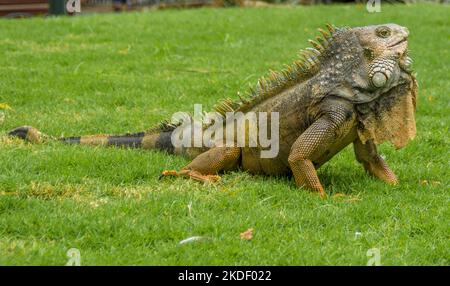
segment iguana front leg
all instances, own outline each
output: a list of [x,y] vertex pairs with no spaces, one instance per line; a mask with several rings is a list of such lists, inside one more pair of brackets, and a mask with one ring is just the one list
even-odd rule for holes
[[297,186],[304,187],[317,192],[323,197],[327,196],[321,184],[314,166],[313,162],[329,152],[331,147],[335,145],[338,141],[345,137],[352,128],[354,124],[355,117],[352,109],[346,106],[335,105],[331,107],[331,110],[317,120],[305,131],[297,139],[292,146],[288,161],[294,176]]
[[398,181],[396,176],[383,159],[378,153],[375,145],[372,140],[367,141],[365,145],[358,139],[354,141],[354,149],[357,161],[363,164],[366,171],[372,175],[390,184],[397,184]]

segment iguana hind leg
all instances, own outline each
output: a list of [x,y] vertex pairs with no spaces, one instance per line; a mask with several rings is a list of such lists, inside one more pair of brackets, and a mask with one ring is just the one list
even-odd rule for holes
[[191,178],[198,181],[207,182],[217,182],[220,178],[217,174],[221,171],[228,170],[232,170],[238,167],[241,151],[240,147],[215,147],[199,155],[189,164],[180,171],[179,172],[172,170],[163,171],[162,176],[183,176]]
[[378,153],[375,145],[372,141],[368,141],[364,145],[358,138],[354,143],[354,149],[357,161],[363,164],[366,171],[372,175],[390,184],[397,184],[398,180],[396,176],[383,159]]

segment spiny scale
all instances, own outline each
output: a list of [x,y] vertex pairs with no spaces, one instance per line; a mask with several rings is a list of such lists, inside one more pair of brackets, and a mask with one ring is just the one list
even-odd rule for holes
[[325,51],[324,50],[324,47],[315,41],[313,40],[309,40],[309,43],[316,49],[321,52]]
[[328,30],[329,30],[332,35],[336,30],[334,26],[328,23],[327,22],[326,26]]
[[330,33],[329,33],[324,30],[320,28],[318,30],[322,35],[322,37],[326,40],[331,36]]
[[183,122],[170,122],[167,120],[165,120],[161,122],[154,127],[146,131],[146,133],[150,134],[151,133],[162,132],[166,132],[174,130],[177,126],[178,126]]

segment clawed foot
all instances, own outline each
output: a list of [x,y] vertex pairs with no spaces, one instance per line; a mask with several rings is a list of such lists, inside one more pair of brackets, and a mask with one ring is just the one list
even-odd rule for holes
[[372,163],[365,163],[364,166],[366,171],[373,176],[391,185],[396,185],[398,184],[398,180],[396,176],[393,172],[381,158],[376,161]]
[[327,198],[327,195],[325,191],[323,189],[322,191],[318,191],[320,192],[318,193],[321,198],[323,199]]
[[215,183],[221,180],[220,176],[216,175],[204,175],[196,171],[192,170],[182,170],[178,172],[179,171],[173,170],[164,170],[158,179],[162,179],[163,177],[174,176],[180,176],[187,177],[193,179],[197,181],[208,183]]
[[309,189],[313,192],[316,193],[321,197],[319,198],[323,199],[327,198],[327,195],[323,187],[321,186],[316,186],[312,188]]

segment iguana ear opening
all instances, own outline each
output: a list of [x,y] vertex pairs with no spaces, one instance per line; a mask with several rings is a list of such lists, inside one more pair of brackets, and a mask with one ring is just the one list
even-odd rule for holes
[[364,48],[363,51],[364,57],[369,61],[373,61],[375,57],[374,56],[374,51],[369,48]]

